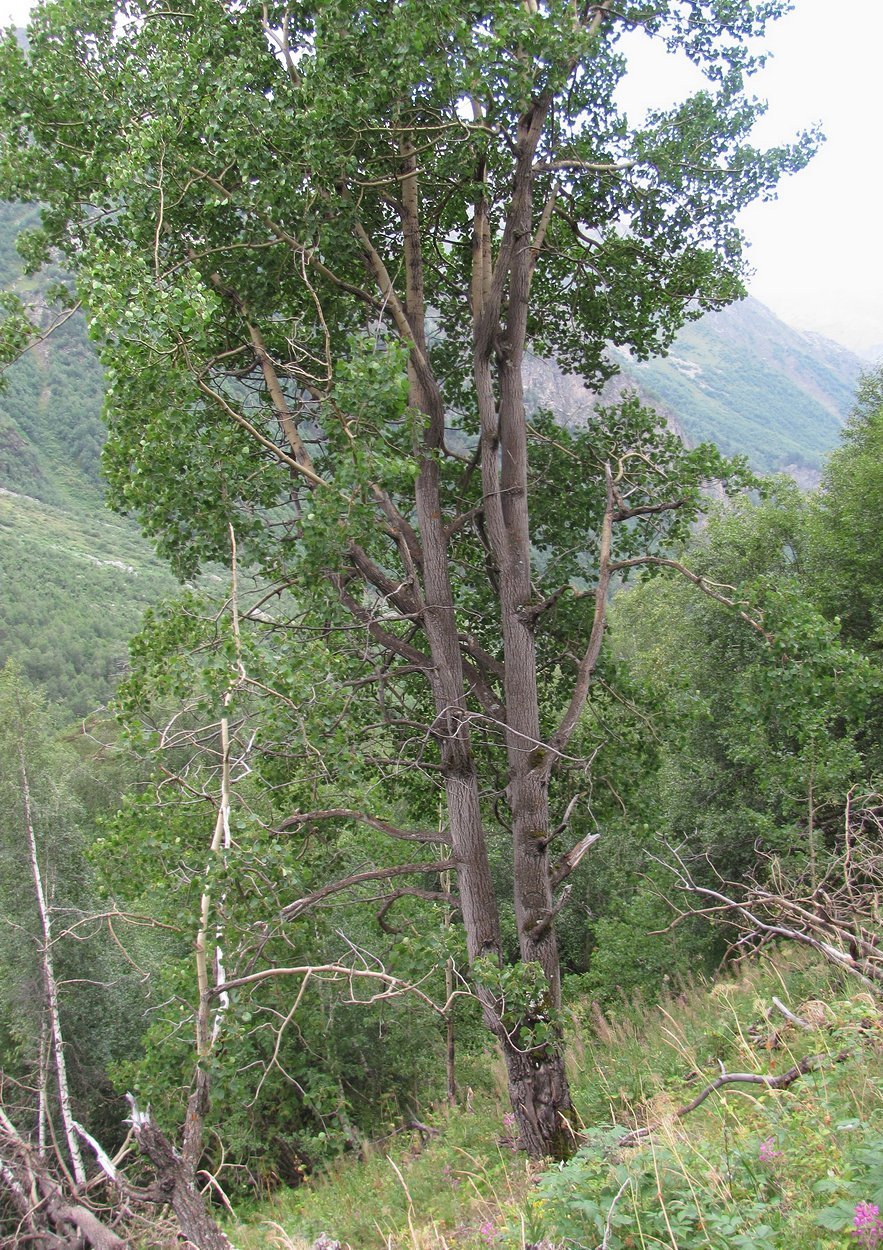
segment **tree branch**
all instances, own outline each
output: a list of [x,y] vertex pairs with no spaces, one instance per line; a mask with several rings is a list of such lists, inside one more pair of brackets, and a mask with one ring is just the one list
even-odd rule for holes
[[563,890],[558,900],[537,919],[530,926],[528,931],[532,941],[537,942],[547,932],[558,915],[566,904],[572,891],[572,886],[568,885]]
[[199,389],[221,407],[231,418],[251,435],[258,443],[270,452],[282,463],[302,476],[313,486],[328,484],[312,470],[286,453],[274,442],[259,430],[230,404],[226,400],[222,395],[211,387],[200,377],[196,376],[195,380]]
[[639,516],[655,514],[676,510],[685,506],[686,501],[682,499],[676,501],[653,504],[642,505],[635,508],[619,507],[613,515],[613,522],[621,522]]
[[[689,1103],[675,1112],[674,1119],[681,1119],[697,1108],[714,1092],[730,1084],[743,1084],[760,1085],[767,1089],[778,1090],[787,1088],[808,1073],[818,1069],[828,1059],[832,1063],[844,1062],[853,1053],[848,1049],[844,1049],[831,1056],[826,1053],[805,1057],[778,1077],[749,1073],[724,1073],[709,1084]],[[653,1125],[644,1126],[626,1133],[617,1143],[618,1147],[631,1146],[650,1136],[659,1126],[659,1122]]]
[[592,832],[584,837],[572,848],[560,858],[550,872],[550,877],[553,889],[568,877],[578,866],[585,853],[600,839],[601,834]]
[[402,887],[397,889],[385,898],[381,907],[375,916],[380,927],[386,934],[394,935],[402,931],[387,923],[385,919],[386,915],[396,901],[403,897],[415,897],[425,901],[444,903],[449,908],[459,909],[459,901],[455,895],[449,892],[428,890],[417,887]]
[[340,574],[331,572],[329,578],[339,595],[341,602],[354,618],[363,624],[372,638],[385,649],[398,655],[426,672],[432,668],[432,662],[430,656],[386,629],[372,617],[371,613],[359,603],[347,589],[347,578]]
[[287,905],[281,909],[280,916],[285,921],[293,920],[318,903],[335,894],[352,887],[370,881],[383,880],[403,875],[434,873],[442,872],[456,867],[456,861],[452,859],[427,863],[413,863],[360,872],[327,884],[308,895]]
[[409,841],[450,845],[450,835],[443,831],[404,830],[368,814],[356,810],[343,808],[317,809],[304,813],[296,813],[288,817],[277,826],[274,832],[279,833],[316,821],[331,820],[351,820],[364,824],[381,831],[396,839]]
[[742,607],[746,601],[738,601],[721,594],[707,579],[694,573],[678,561],[661,557],[647,555],[615,562],[610,567],[610,572],[617,572],[624,569],[642,566],[654,566],[672,568],[700,589],[704,594],[725,606],[736,609],[739,616],[769,643],[775,642],[774,636],[763,628],[762,624],[749,615]]
[[598,579],[595,591],[595,608],[592,628],[587,648],[579,667],[570,703],[555,733],[549,741],[549,750],[542,766],[548,774],[566,747],[575,729],[587,698],[602,646],[606,620],[607,601],[611,576],[615,566],[611,564],[612,530],[615,505],[614,485],[611,467],[608,462],[605,466],[606,492],[606,504],[599,537],[599,566]]
[[[404,981],[382,970],[355,967],[337,963],[270,968],[229,980],[216,988],[213,993],[223,993],[280,977],[295,976],[326,977],[330,980],[347,980],[351,983],[356,980],[367,980],[381,983],[387,989],[367,999],[358,999],[353,995],[349,1001],[363,1005],[382,999],[399,996],[406,993],[414,994],[433,1011],[443,1017],[449,1009],[450,1001],[440,1006],[415,984]],[[455,990],[450,997],[471,996],[468,990]]]

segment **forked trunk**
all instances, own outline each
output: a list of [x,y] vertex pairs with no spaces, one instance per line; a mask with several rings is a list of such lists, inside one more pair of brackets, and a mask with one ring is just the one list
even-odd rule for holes
[[213,1218],[198,1187],[193,1167],[177,1152],[168,1138],[160,1129],[149,1112],[140,1111],[129,1094],[132,1111],[131,1122],[135,1139],[141,1152],[151,1161],[156,1171],[156,1179],[152,1188],[152,1200],[166,1202],[172,1209],[187,1243],[201,1250],[233,1250],[232,1243]]
[[[525,1019],[517,1036],[530,1037],[535,1026],[542,1026],[549,1043],[530,1044],[522,1051],[504,1021],[505,1007],[493,987],[477,985],[486,1025],[501,1045],[509,1076],[509,1088],[524,1147],[532,1157],[568,1158],[575,1144],[569,1122],[570,1102],[561,1044],[553,1023],[560,1004],[560,971],[553,927],[554,909],[548,863],[548,774],[535,758],[541,743],[535,643],[531,627],[522,614],[532,597],[527,478],[527,432],[521,373],[531,272],[531,164],[549,105],[548,98],[533,105],[521,120],[513,202],[496,263],[499,281],[495,283],[487,203],[480,193],[476,201],[472,291],[475,338],[474,377],[481,428],[480,462],[483,488],[483,513],[499,584],[503,661],[485,656],[484,663],[503,684],[503,704],[498,703],[480,663],[464,666],[451,574],[449,538],[443,519],[439,453],[444,450],[446,410],[427,346],[416,152],[411,144],[403,144],[401,211],[407,292],[404,308],[393,307],[394,316],[411,341],[410,403],[426,415],[424,450],[415,499],[422,549],[422,585],[416,603],[433,663],[427,672],[437,714],[431,730],[438,743],[469,960],[490,959],[501,964],[503,955],[497,900],[488,856],[477,763],[472,746],[470,696],[482,702],[484,713],[505,728],[509,775],[506,799],[512,816],[514,897],[521,961],[542,968],[544,980],[542,1020]],[[365,257],[384,297],[396,302],[387,270],[367,248]],[[500,406],[496,407],[491,360],[499,366]],[[499,364],[501,335],[506,340],[505,364]],[[503,291],[507,287],[508,310],[502,323]],[[403,561],[408,566],[407,543],[401,542]],[[415,568],[410,581],[418,587]]]

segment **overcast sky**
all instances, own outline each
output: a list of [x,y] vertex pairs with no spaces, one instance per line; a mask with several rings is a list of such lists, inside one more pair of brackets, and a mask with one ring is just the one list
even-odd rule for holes
[[[777,201],[750,207],[740,221],[751,243],[750,260],[755,272],[750,291],[796,328],[816,330],[874,358],[883,358],[883,148],[880,133],[883,122],[883,0],[795,0],[795,10],[773,26],[767,44],[775,56],[755,81],[756,94],[769,100],[769,111],[757,132],[758,143],[784,142],[802,128],[820,122],[828,139],[808,169],[784,182]],[[634,54],[639,72],[631,76],[630,92],[640,82],[639,94],[628,97],[630,109],[640,103],[667,104],[677,96],[685,80],[678,67],[657,57],[648,58],[637,47]],[[28,6],[25,0],[0,0],[0,22],[24,24]]]

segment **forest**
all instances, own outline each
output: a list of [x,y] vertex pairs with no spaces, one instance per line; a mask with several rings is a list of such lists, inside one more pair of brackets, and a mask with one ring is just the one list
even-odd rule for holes
[[[684,324],[744,297],[747,263],[737,213],[810,162],[821,137],[811,130],[767,151],[753,145],[765,32],[785,4],[679,0],[621,7],[573,0],[311,0],[307,4],[46,0],[0,47],[0,188],[22,266],[4,253],[0,354],[65,392],[52,342],[70,343],[68,421],[28,444],[65,463],[60,479],[32,455],[27,483],[48,605],[69,579],[94,600],[88,627],[54,639],[34,624],[35,600],[2,617],[10,658],[0,677],[0,1245],[61,1248],[410,1247],[414,1250],[862,1246],[883,1244],[881,863],[883,370],[869,371],[813,492],[703,443],[690,446],[629,388],[579,422],[530,402],[528,362],[548,359],[596,396],[616,371],[615,352],[642,362],[665,353]],[[100,494],[93,461],[100,443],[106,503],[138,524],[178,582],[155,567],[125,606],[107,568],[135,572],[102,529],[101,574],[76,577],[37,505]],[[638,123],[619,106],[627,35],[638,30],[694,63],[706,86]],[[111,625],[150,603],[122,664]],[[3,402],[12,422],[22,374],[11,371]],[[101,370],[72,329],[84,315]]]

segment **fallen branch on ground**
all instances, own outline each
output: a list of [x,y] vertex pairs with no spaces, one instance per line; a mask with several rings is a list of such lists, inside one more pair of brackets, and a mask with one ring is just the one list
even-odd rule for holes
[[[730,1084],[743,1084],[760,1085],[769,1090],[781,1090],[787,1088],[808,1073],[818,1069],[827,1058],[832,1063],[842,1062],[852,1054],[852,1050],[844,1049],[832,1056],[825,1054],[806,1056],[780,1076],[749,1073],[723,1073],[708,1085],[689,1103],[675,1112],[672,1119],[680,1120],[700,1106],[712,1093]],[[618,1147],[631,1146],[648,1137],[659,1127],[662,1121],[627,1132],[617,1143]]]

